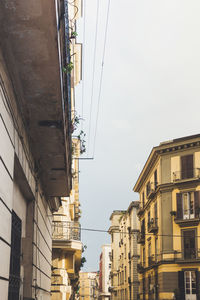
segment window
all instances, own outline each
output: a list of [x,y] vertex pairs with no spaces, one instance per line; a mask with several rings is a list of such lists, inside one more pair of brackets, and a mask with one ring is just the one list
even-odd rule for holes
[[155,261],[157,261],[158,249],[158,239],[156,236],[155,241]]
[[194,218],[194,193],[183,193],[182,196],[183,213],[183,219],[187,219]]
[[154,205],[154,223],[157,227],[157,218],[158,220],[157,213],[157,201]]
[[143,252],[142,250],[143,254],[143,266],[145,267],[146,256],[145,253],[145,247],[143,247]]
[[145,219],[142,220],[141,229],[141,233],[144,238],[145,234]]
[[150,210],[148,213],[148,229],[150,227],[151,221]]
[[195,259],[196,257],[196,253],[195,236],[195,230],[187,230],[183,231],[183,239],[184,255],[184,259]]
[[185,155],[187,156],[182,156],[181,159],[181,179],[193,178],[193,155]]
[[148,248],[148,256],[150,259],[151,255],[151,243],[149,243]]
[[146,196],[148,197],[149,194],[151,190],[151,185],[149,180],[146,186]]
[[151,287],[151,278],[149,274],[148,279],[148,291],[149,297],[150,299]]
[[189,299],[196,300],[197,298],[197,289],[196,289],[198,282],[198,271],[190,270],[187,270],[183,271],[179,271],[178,274],[178,283],[180,294],[180,299]]
[[156,190],[158,183],[157,174],[157,170],[155,170],[154,175],[154,189]]
[[185,290],[185,294],[188,295],[192,295],[196,294],[196,276],[195,271],[185,271],[184,274]]
[[145,298],[146,290],[146,286],[145,277],[143,277],[142,281],[143,285],[142,283],[143,287],[143,300],[145,300],[146,296]]
[[194,192],[177,193],[177,219],[191,219],[198,218],[199,216],[199,210],[200,196],[200,192],[198,191]]
[[144,191],[142,194],[142,206],[144,209],[145,204],[145,200]]
[[11,247],[10,264],[9,285],[9,292],[8,299],[11,300],[19,300],[20,282],[20,265],[21,245],[21,236],[22,224],[21,220],[16,214],[13,210],[12,212],[12,222],[11,243]]

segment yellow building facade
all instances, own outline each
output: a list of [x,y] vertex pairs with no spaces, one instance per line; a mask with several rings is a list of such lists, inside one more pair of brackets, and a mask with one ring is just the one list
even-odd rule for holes
[[[80,225],[79,220],[81,212],[79,198],[79,158],[81,151],[81,143],[80,138],[72,138],[70,151],[72,155],[71,160],[71,174],[72,178],[70,196],[61,198],[61,205],[58,211],[54,213],[53,218],[52,237],[53,235],[52,254],[52,265],[51,288],[51,300],[65,300],[77,298],[79,274],[81,263],[82,247]],[[79,120],[77,122],[77,114],[75,110],[75,86],[81,81],[82,71],[82,45],[77,42],[77,19],[81,17],[82,13],[82,0],[76,0],[72,2],[66,1],[60,4],[62,9],[68,17],[68,23],[64,23],[64,18],[60,18],[60,27],[64,26],[67,40],[65,57],[63,57],[65,64],[63,69],[65,74],[65,79],[67,86],[67,93],[70,100],[70,105],[71,110],[68,112],[70,116],[71,122],[69,130],[71,135],[77,128]]]
[[140,232],[138,236],[138,242],[141,246],[140,255],[140,262],[138,266],[140,285],[140,299],[162,299],[199,300],[200,243],[199,207],[200,203],[200,135],[196,135],[161,143],[158,147],[154,147],[135,185],[134,191],[140,193],[140,208],[138,212],[138,216],[140,221]]
[[115,211],[114,210],[110,218],[111,224],[109,231],[111,238],[111,289],[110,287],[111,297],[112,300],[137,300],[139,285],[137,267],[139,256],[139,246],[137,243],[137,238],[139,227],[139,223],[137,217],[137,211],[139,207],[139,201],[133,201],[128,207],[127,211]]
[[80,225],[79,221],[80,215],[78,192],[78,185],[79,163],[78,159],[80,151],[80,143],[79,139],[73,139],[73,144],[75,149],[73,161],[73,171],[72,188],[70,196],[61,198],[61,205],[58,211],[53,214],[53,230],[52,269],[51,300],[65,300],[72,299],[69,297],[74,297],[77,293],[78,288],[79,272],[81,264],[82,247]]
[[93,300],[98,299],[98,273],[96,272],[80,272],[79,275],[79,283],[80,287],[79,294],[79,300]]

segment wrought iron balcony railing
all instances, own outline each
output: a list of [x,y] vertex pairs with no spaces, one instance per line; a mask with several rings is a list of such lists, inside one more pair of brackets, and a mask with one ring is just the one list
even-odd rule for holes
[[180,181],[178,180],[193,179],[199,179],[200,177],[200,168],[192,168],[194,169],[190,169],[183,171],[176,171],[172,173],[173,182]]
[[53,240],[76,240],[80,241],[81,237],[81,228],[79,223],[77,222],[71,222],[64,221],[60,222],[53,222]]

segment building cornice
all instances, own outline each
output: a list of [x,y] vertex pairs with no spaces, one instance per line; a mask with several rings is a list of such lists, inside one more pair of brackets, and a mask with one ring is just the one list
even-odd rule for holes
[[198,148],[200,145],[200,134],[192,136],[191,136],[178,139],[174,139],[173,141],[162,143],[160,145],[153,148],[143,168],[133,189],[135,193],[136,192],[140,192],[140,190],[142,186],[150,172],[152,168],[155,164],[157,159],[161,156],[166,154],[180,152],[180,151],[184,151],[189,148]]

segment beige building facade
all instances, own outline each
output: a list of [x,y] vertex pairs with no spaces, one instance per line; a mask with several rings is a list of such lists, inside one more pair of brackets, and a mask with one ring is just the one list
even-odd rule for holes
[[79,272],[81,264],[82,247],[81,237],[80,222],[79,224],[80,213],[79,193],[78,188],[79,162],[78,158],[80,154],[80,141],[77,139],[73,139],[73,143],[75,150],[72,160],[73,169],[72,188],[70,195],[70,197],[65,197],[61,198],[61,205],[58,211],[53,214],[53,234],[52,265],[51,300],[70,299],[75,299],[78,291]]
[[116,300],[120,299],[124,300],[128,299],[133,300],[137,300],[139,288],[139,285],[137,269],[137,265],[139,257],[139,248],[137,244],[137,238],[139,227],[139,223],[137,217],[137,213],[139,206],[139,201],[133,201],[128,207],[127,211],[113,211],[113,212],[110,218],[111,224],[109,231],[111,238],[111,289],[110,287],[111,295],[111,299]]
[[[72,138],[71,142],[72,162],[71,160],[72,166],[71,170],[72,180],[70,195],[61,198],[61,205],[58,211],[53,214],[53,226],[52,265],[51,288],[51,300],[61,300],[76,299],[78,291],[78,280],[81,263],[82,248],[81,237],[81,229],[79,219],[81,214],[79,198],[79,159],[82,149],[82,143],[80,138]],[[62,21],[67,37],[66,62],[64,69],[65,77],[68,87],[68,93],[70,100],[70,105],[71,109],[70,114],[71,121],[70,130],[72,135],[77,128],[79,121],[75,107],[75,87],[81,81],[82,55],[82,45],[77,42],[76,22],[82,13],[82,0],[76,0],[72,2],[64,1],[64,6],[65,16],[68,15],[68,19],[64,18]]]
[[79,300],[97,300],[98,298],[99,291],[98,290],[98,273],[96,272],[80,272],[79,275],[79,287],[80,285],[79,294]]
[[111,280],[110,276],[111,266],[111,246],[110,244],[106,244],[101,246],[102,249],[100,257],[99,270],[99,300],[109,300],[110,298],[110,292]]
[[172,140],[162,143],[158,146],[154,147],[135,185],[134,191],[140,193],[140,208],[138,212],[140,223],[140,233],[138,236],[138,242],[141,246],[140,257],[140,262],[138,266],[140,285],[140,299],[160,299],[199,300],[199,274],[200,270],[199,239],[199,232],[200,228],[199,221],[200,189],[200,135],[196,135]]

